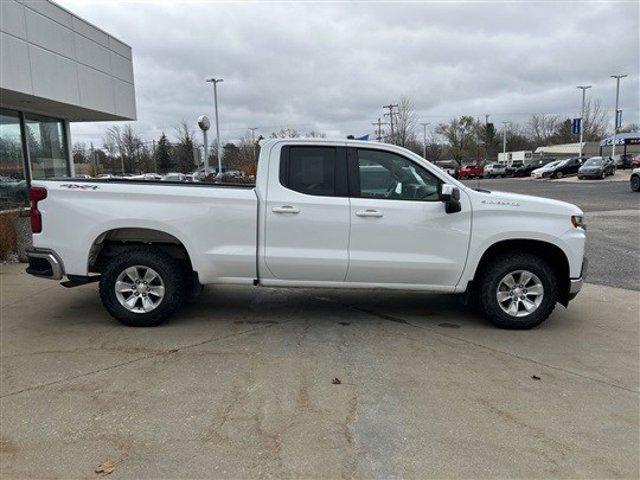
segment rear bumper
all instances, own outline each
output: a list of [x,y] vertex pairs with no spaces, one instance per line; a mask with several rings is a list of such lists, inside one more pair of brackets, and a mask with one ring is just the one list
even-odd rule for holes
[[568,281],[570,282],[569,287],[569,301],[576,297],[581,290],[587,273],[588,267],[588,259],[584,258],[583,260],[581,273],[579,278],[571,279]]
[[26,250],[26,253],[29,265],[26,269],[26,273],[39,277],[55,280],[61,280],[65,273],[62,261],[54,251],[49,249],[35,248],[31,248]]

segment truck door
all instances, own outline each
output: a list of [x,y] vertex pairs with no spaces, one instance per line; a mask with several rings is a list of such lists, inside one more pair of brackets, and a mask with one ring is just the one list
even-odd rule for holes
[[346,169],[346,148],[340,145],[314,146],[293,144],[281,147],[279,161],[271,161],[274,168],[270,168],[265,213],[265,264],[275,279],[307,281],[345,281],[348,264],[348,248],[350,215]]
[[417,163],[396,153],[374,149],[348,148],[349,174],[351,189],[351,233],[350,237],[348,282],[399,284],[447,289],[456,285],[464,268],[470,235],[471,217],[469,201],[465,194],[461,192],[462,212],[447,214],[439,196],[440,179]]

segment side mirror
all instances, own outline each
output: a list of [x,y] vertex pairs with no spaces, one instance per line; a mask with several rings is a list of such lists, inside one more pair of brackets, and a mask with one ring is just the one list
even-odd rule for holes
[[452,213],[456,213],[461,211],[460,197],[460,192],[458,188],[450,184],[442,184],[440,187],[439,197],[441,201],[445,204],[445,210],[448,214]]

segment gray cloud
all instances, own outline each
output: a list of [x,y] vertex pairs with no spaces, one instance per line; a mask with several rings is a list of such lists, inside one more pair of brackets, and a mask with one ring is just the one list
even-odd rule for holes
[[[138,109],[136,128],[147,140],[158,136],[162,130],[172,135],[174,126],[184,119],[192,125],[199,114],[213,115],[211,86],[203,82],[206,77],[221,76],[226,80],[220,86],[222,137],[233,140],[245,134],[249,126],[258,126],[263,134],[288,125],[302,131],[314,129],[337,135],[367,133],[381,112],[380,106],[405,94],[411,96],[421,117],[435,124],[455,115],[490,113],[494,121],[524,121],[528,114],[542,112],[576,116],[581,96],[574,86],[586,83],[594,85],[589,93],[613,113],[614,89],[613,72],[630,74],[623,82],[622,103],[626,122],[640,122],[639,2],[593,3],[564,2],[458,3],[261,3],[87,2],[80,0],[59,0],[62,5],[132,45]],[[73,124],[73,140],[98,141],[107,124]]]

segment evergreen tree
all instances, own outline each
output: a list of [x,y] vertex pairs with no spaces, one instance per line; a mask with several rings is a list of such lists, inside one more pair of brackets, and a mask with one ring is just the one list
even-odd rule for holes
[[163,132],[160,137],[156,147],[154,159],[158,169],[158,173],[166,173],[172,170],[173,165],[172,158],[172,147],[168,140],[168,139],[164,132]]

